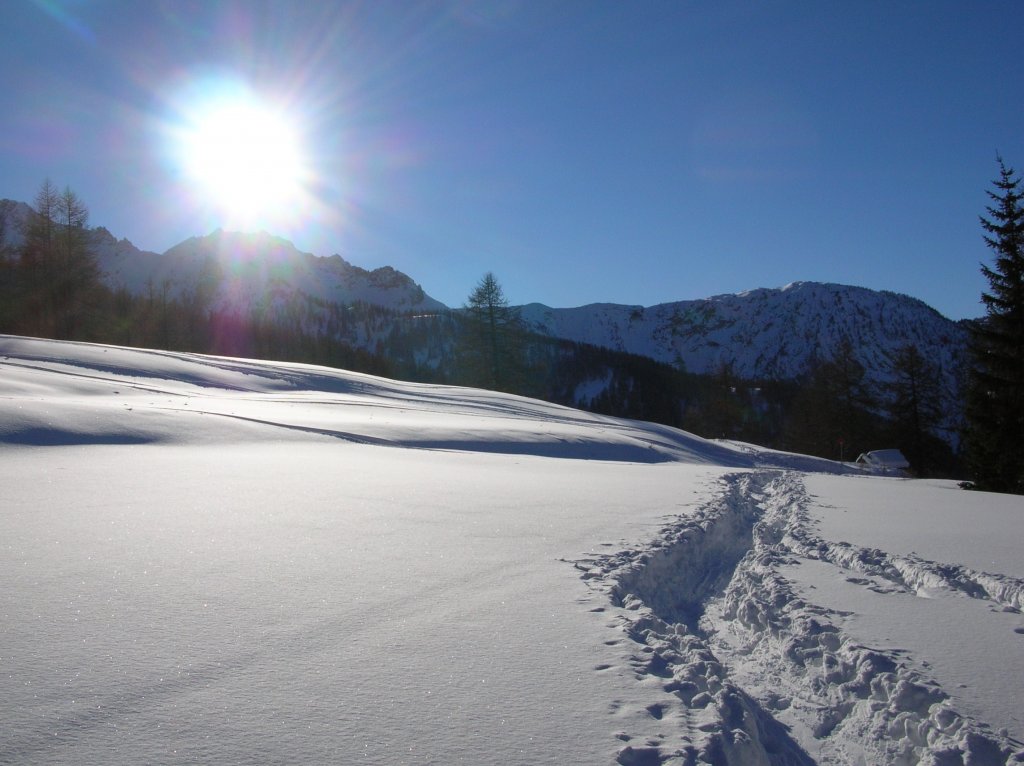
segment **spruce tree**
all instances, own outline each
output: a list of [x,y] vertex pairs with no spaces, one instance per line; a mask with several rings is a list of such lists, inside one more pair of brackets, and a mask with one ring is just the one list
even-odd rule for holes
[[1021,442],[1024,437],[1024,213],[1020,178],[998,158],[1000,176],[988,194],[993,204],[986,209],[990,217],[981,217],[985,242],[995,255],[992,266],[982,264],[981,269],[990,286],[981,296],[987,316],[972,325],[972,354],[974,362],[968,399],[966,444],[969,466],[975,488],[986,490],[1024,494],[1024,453]]

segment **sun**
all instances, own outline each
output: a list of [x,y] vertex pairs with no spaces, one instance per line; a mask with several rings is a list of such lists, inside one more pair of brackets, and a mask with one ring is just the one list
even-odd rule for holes
[[298,129],[295,122],[283,109],[262,101],[248,91],[215,94],[192,102],[182,116],[174,132],[176,161],[186,185],[197,201],[215,211],[223,224],[231,228],[252,228],[294,215],[307,192],[310,176]]

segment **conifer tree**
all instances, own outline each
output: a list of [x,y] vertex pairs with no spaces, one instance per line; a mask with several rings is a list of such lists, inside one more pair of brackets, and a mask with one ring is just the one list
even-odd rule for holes
[[27,217],[24,221],[23,240],[20,250],[19,273],[22,297],[20,309],[24,329],[27,333],[43,336],[53,335],[53,298],[49,288],[55,277],[54,253],[56,244],[56,227],[58,192],[50,180],[46,179],[40,186]]
[[919,475],[933,474],[937,467],[936,446],[942,444],[933,434],[942,423],[941,379],[939,367],[921,354],[917,347],[912,344],[906,344],[898,349],[890,361],[891,378],[884,386],[886,397],[885,406],[892,421],[892,434],[898,445]]
[[709,384],[701,408],[702,412],[697,427],[698,432],[709,438],[737,438],[744,418],[743,406],[740,396],[740,379],[735,375],[731,362],[722,362],[709,378]]
[[974,362],[968,398],[966,443],[969,467],[975,487],[986,490],[1024,494],[1024,453],[1021,442],[1024,437],[1024,208],[1020,177],[999,158],[999,178],[988,193],[993,204],[987,207],[988,217],[981,216],[985,242],[995,255],[992,265],[982,264],[981,269],[990,286],[981,296],[987,316],[972,325],[972,354]]
[[520,319],[517,311],[510,307],[500,283],[492,272],[487,272],[468,297],[465,309],[468,321],[463,344],[462,363],[463,371],[470,383],[498,390],[514,390],[523,367]]
[[18,328],[17,319],[20,296],[18,288],[16,264],[9,256],[12,248],[8,245],[8,234],[11,230],[11,212],[14,206],[11,200],[0,200],[0,332],[15,332]]
[[7,237],[10,229],[10,223],[11,213],[14,208],[14,204],[12,200],[4,199],[0,199],[0,261],[6,261],[8,249]]
[[795,397],[789,413],[784,440],[787,449],[843,460],[852,459],[860,452],[872,449],[871,440],[875,436],[871,413],[877,409],[876,395],[866,376],[866,370],[856,357],[853,345],[849,338],[843,338],[837,345],[831,358],[817,363],[808,372],[799,393]]
[[24,238],[20,252],[19,266],[24,300],[22,308],[28,332],[45,336],[62,338],[81,337],[81,328],[90,297],[99,284],[99,272],[95,257],[91,250],[87,226],[88,210],[77,195],[69,188],[60,193],[48,178],[42,184],[35,198],[32,210],[25,223]]
[[57,331],[61,338],[80,336],[90,301],[99,282],[99,268],[89,240],[88,221],[88,209],[74,191],[66,187],[57,200],[56,279],[52,289],[55,295]]

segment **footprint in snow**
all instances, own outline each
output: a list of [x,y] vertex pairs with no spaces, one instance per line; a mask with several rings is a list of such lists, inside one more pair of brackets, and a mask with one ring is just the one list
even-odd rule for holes
[[655,703],[646,707],[647,712],[655,719],[660,720],[663,718],[665,712],[666,706],[660,703]]

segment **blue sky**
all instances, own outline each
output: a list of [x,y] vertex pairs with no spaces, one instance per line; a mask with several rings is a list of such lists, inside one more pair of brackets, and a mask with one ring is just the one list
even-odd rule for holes
[[484,271],[494,270],[513,303],[540,302],[559,307],[602,301],[646,305],[808,280],[836,282],[913,294],[953,319],[981,315],[979,262],[988,259],[978,223],[1000,152],[1011,166],[1024,169],[1024,4],[1011,0],[959,2],[585,1],[261,3],[0,0],[0,197],[30,200],[44,177],[73,188],[90,208],[91,222],[158,252],[224,224],[217,206],[197,193],[168,148],[169,135],[193,102],[213,97],[225,83],[247,89],[293,120],[308,161],[307,197],[262,223],[318,256],[339,253],[364,269],[390,265],[411,275],[431,296],[459,306]]

